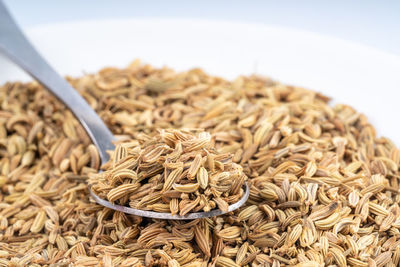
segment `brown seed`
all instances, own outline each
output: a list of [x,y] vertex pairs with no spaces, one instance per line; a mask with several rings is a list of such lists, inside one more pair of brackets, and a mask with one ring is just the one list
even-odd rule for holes
[[71,149],[73,142],[71,139],[66,138],[64,139],[63,139],[55,151],[53,157],[52,156],[52,161],[55,166],[59,166],[60,162],[66,157],[69,150]]
[[334,247],[329,250],[329,251],[333,257],[338,266],[342,267],[346,267],[347,265],[346,257],[345,256],[343,252],[338,249]]
[[202,158],[201,154],[197,154],[194,159],[188,170],[187,175],[189,179],[190,179],[194,178],[197,174],[198,171],[201,166],[202,162]]
[[30,228],[30,231],[33,233],[39,233],[43,228],[46,220],[46,218],[47,220],[45,211],[41,210],[37,213],[37,214]]
[[195,238],[197,244],[203,253],[208,257],[212,256],[211,255],[210,248],[208,241],[207,242],[208,238],[205,235],[203,231],[200,227],[196,225],[194,228]]
[[299,224],[295,226],[289,234],[287,240],[287,244],[289,247],[291,246],[299,239],[302,232],[302,225]]
[[109,192],[107,195],[107,199],[111,202],[113,202],[127,195],[136,190],[140,187],[140,184],[136,183],[134,184],[124,184],[117,187],[109,191]]
[[183,216],[184,215],[185,215],[195,208],[199,203],[200,201],[200,197],[198,196],[195,200],[191,201],[181,208],[180,209],[179,215]]
[[218,197],[214,199],[215,203],[217,204],[219,209],[224,212],[227,212],[229,208],[229,207],[228,203],[224,200]]
[[199,171],[197,173],[197,181],[202,189],[206,189],[208,185],[208,180],[209,180],[208,176],[208,172],[207,171],[204,167],[200,167]]
[[172,187],[177,191],[179,192],[186,193],[192,193],[197,191],[199,187],[199,184],[197,183],[190,183],[183,185],[181,185],[174,183]]
[[173,185],[177,179],[182,173],[184,168],[180,167],[171,172],[166,179],[163,186],[163,190],[162,191],[164,192],[170,189]]
[[218,256],[216,260],[216,266],[219,267],[240,267],[240,265],[236,264],[234,261],[229,258],[221,256]]
[[239,237],[242,229],[239,227],[235,226],[231,226],[231,227],[226,228],[218,232],[218,236],[224,240],[234,240]]

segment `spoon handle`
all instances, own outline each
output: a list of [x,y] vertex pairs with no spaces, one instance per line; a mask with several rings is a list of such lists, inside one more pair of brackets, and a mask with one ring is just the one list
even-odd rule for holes
[[14,62],[22,68],[49,90],[70,109],[80,122],[98,149],[102,163],[105,163],[108,159],[107,150],[111,150],[115,147],[112,143],[114,137],[102,120],[77,91],[51,67],[29,42],[15,22],[1,0],[0,1],[0,50]]

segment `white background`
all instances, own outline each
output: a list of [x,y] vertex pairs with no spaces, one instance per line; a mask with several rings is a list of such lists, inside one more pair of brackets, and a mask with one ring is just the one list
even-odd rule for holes
[[204,0],[200,1],[186,0],[152,0],[148,1],[144,0],[139,1],[133,0],[4,0],[23,28],[40,24],[82,20],[124,18],[162,17],[169,18],[198,18],[228,20],[239,22],[254,22],[300,29],[328,35],[368,45],[389,52],[400,55],[400,0],[394,0],[304,0],[279,0],[274,1],[268,0]]

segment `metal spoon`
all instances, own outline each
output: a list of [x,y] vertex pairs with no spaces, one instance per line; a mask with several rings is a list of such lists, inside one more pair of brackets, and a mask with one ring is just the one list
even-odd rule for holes
[[[19,28],[3,4],[2,0],[0,0],[0,50],[14,62],[27,72],[50,91],[70,109],[82,125],[99,151],[100,158],[102,163],[108,162],[109,158],[107,151],[115,148],[113,143],[116,139],[101,119],[83,98],[69,85],[67,81],[60,76],[41,56],[30,43]],[[96,195],[89,187],[89,191],[96,202],[108,208],[130,214],[146,217],[162,219],[183,220],[196,219],[221,215],[225,213],[218,209],[213,210],[209,212],[202,212],[190,213],[184,216],[141,210],[114,204],[103,199]],[[228,212],[233,211],[242,206],[247,200],[249,196],[249,187],[245,183],[245,193],[239,201],[229,206]]]

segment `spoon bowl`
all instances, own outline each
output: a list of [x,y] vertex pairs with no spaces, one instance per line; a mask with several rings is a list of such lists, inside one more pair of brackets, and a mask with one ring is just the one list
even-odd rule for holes
[[245,190],[244,194],[241,199],[237,202],[229,206],[227,212],[224,212],[218,209],[214,209],[208,212],[201,212],[189,213],[183,216],[179,215],[172,215],[169,213],[165,213],[135,209],[130,207],[119,205],[114,204],[101,198],[92,191],[89,185],[89,191],[91,195],[95,200],[98,203],[108,208],[123,212],[129,214],[145,217],[160,219],[179,220],[190,220],[202,218],[218,216],[235,210],[242,206],[247,200],[249,196],[249,190],[248,185],[249,184],[245,183]]

